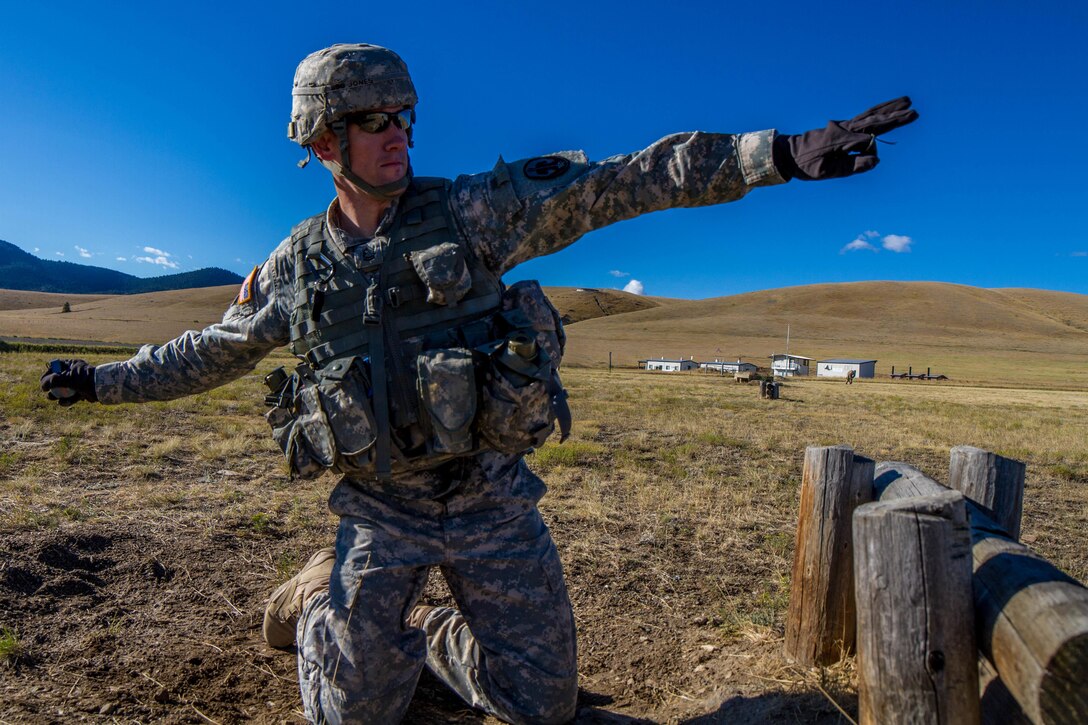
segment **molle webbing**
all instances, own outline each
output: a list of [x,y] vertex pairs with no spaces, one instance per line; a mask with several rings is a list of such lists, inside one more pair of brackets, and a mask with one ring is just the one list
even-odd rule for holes
[[[497,279],[479,262],[458,235],[448,208],[448,181],[442,179],[416,178],[400,201],[388,245],[380,262],[381,324],[390,326],[396,340],[454,329],[494,313],[500,306],[501,286]],[[363,320],[370,277],[378,271],[349,258],[327,240],[323,214],[300,223],[292,234],[297,280],[291,330],[293,352],[319,367],[327,361],[349,355],[367,356],[372,339]],[[407,255],[451,240],[463,247],[473,287],[456,306],[427,303],[427,291]]]

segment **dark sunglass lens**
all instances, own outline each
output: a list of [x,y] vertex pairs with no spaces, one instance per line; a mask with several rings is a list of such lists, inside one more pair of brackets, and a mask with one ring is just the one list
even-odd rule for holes
[[414,120],[414,111],[410,108],[394,113],[378,112],[370,113],[357,117],[355,122],[364,132],[373,134],[382,133],[387,129],[390,123],[395,124],[399,129],[406,130],[410,129]]

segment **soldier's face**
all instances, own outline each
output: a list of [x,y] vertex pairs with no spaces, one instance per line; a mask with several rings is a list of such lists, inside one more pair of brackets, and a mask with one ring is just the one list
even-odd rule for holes
[[[354,123],[348,123],[347,128],[352,171],[370,184],[378,186],[398,181],[408,172],[408,132],[391,122],[384,130],[377,133],[368,133]],[[401,110],[401,107],[386,107],[378,110],[391,113]]]

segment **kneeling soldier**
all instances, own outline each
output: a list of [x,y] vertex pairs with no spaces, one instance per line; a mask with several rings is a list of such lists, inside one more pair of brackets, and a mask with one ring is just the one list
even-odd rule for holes
[[[876,166],[875,137],[917,118],[906,97],[876,107],[858,117],[801,135],[682,133],[666,137],[639,152],[594,162],[578,151],[496,164],[492,171],[450,179],[414,177],[409,161],[417,95],[404,61],[389,49],[362,44],[333,46],[306,57],[296,70],[289,135],[331,171],[336,194],[326,211],[304,221],[249,276],[221,322],[158,346],[145,346],[131,360],[92,367],[81,361],[59,361],[42,377],[42,388],[65,405],[84,399],[108,404],[172,399],[214,388],[248,373],[273,349],[288,344],[300,362],[294,372],[272,374],[269,421],[294,476],[309,477],[331,469],[342,475],[329,504],[341,520],[334,547],[317,552],[303,571],[272,594],[263,633],[272,647],[298,646],[300,683],[306,717],[313,721],[397,722],[405,712],[424,664],[468,703],[509,722],[562,722],[574,717],[577,691],[574,619],[555,545],[536,507],[546,488],[522,458],[558,427],[565,438],[571,421],[558,373],[565,340],[559,316],[535,282],[504,286],[500,276],[523,261],[560,250],[594,229],[655,210],[732,202],[758,186],[850,175]],[[440,567],[459,608],[421,606],[418,602],[431,567]]]

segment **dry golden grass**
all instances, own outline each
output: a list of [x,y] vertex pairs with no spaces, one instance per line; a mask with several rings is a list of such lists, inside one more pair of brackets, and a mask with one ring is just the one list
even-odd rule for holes
[[[776,693],[804,712],[815,700],[788,700],[805,693],[819,701],[821,688],[852,709],[852,663],[832,670],[801,672],[785,664],[780,655],[792,560],[802,459],[805,446],[844,443],[877,460],[907,460],[940,481],[947,477],[949,447],[968,443],[1028,462],[1023,540],[1076,578],[1088,578],[1088,554],[1077,537],[1088,513],[1088,392],[861,381],[852,385],[813,379],[786,383],[781,401],[759,400],[757,388],[712,375],[570,368],[564,370],[576,423],[572,439],[561,445],[551,440],[527,458],[550,486],[541,506],[559,545],[579,623],[584,688],[613,697],[617,711],[665,722],[717,711],[727,687],[746,687],[747,704],[719,711],[738,719],[767,717],[743,709],[771,701],[762,693]],[[58,408],[36,390],[47,353],[0,353],[0,536],[14,537],[60,530],[111,531],[127,523],[149,531],[184,531],[186,537],[214,540],[243,538],[264,554],[245,565],[261,567],[270,587],[290,576],[315,546],[330,542],[336,523],[324,504],[333,478],[291,483],[262,418],[263,373],[289,359],[280,351],[249,376],[212,392],[168,403]],[[656,646],[650,659],[640,659],[638,643]]]
[[[891,369],[923,371],[928,367],[960,384],[1088,390],[1088,367],[1082,363],[1088,352],[1088,296],[1040,290],[991,290],[941,283],[865,282],[803,286],[695,301],[640,297],[613,290],[579,292],[573,288],[547,289],[562,314],[580,322],[567,326],[571,343],[566,362],[568,366],[604,367],[611,351],[616,365],[634,367],[637,360],[652,357],[694,357],[699,360],[742,358],[766,367],[771,353],[784,351],[786,325],[791,327],[790,352],[811,357],[857,357],[878,360],[878,375],[885,376]],[[60,313],[60,300],[36,293],[0,292],[0,335],[8,337],[97,341],[134,344],[159,343],[185,331],[218,321],[236,289],[225,287],[74,300],[71,313]],[[37,309],[25,309],[46,301],[51,305]]]
[[563,315],[568,324],[599,317],[626,313],[660,306],[675,301],[664,298],[650,298],[621,291],[599,288],[549,287],[547,291],[548,296]]
[[568,328],[572,348],[566,363],[598,367],[606,365],[610,351],[616,364],[634,367],[637,360],[652,357],[693,357],[697,360],[742,358],[766,367],[773,352],[784,352],[787,324],[791,330],[790,352],[815,358],[832,357],[878,359],[877,372],[884,377],[891,369],[923,371],[928,367],[963,384],[1088,389],[1088,367],[1082,363],[1088,352],[1088,296],[1065,293],[1030,291],[1020,294],[939,283],[867,282],[779,289],[708,300],[690,301],[622,315],[588,320]]
[[0,310],[20,310],[46,308],[52,308],[59,311],[66,301],[73,305],[92,302],[112,297],[109,295],[69,294],[0,289]]
[[[904,460],[939,480],[947,478],[949,448],[968,443],[1028,462],[1022,539],[1073,577],[1088,578],[1088,554],[1078,539],[1088,508],[1088,297],[1031,290],[988,290],[937,284],[864,283],[793,288],[704,301],[652,300],[657,306],[631,310],[640,297],[552,291],[561,311],[587,317],[570,327],[564,374],[577,424],[572,438],[561,446],[552,440],[527,458],[551,489],[541,504],[560,548],[579,623],[584,688],[613,697],[616,711],[665,722],[716,712],[725,719],[771,721],[764,704],[805,713],[828,692],[852,711],[852,666],[802,673],[784,663],[780,654],[793,551],[802,457],[805,446],[844,443],[877,460]],[[330,542],[337,522],[325,505],[332,478],[292,483],[264,421],[262,374],[291,359],[281,350],[245,378],[210,392],[167,403],[57,408],[36,389],[50,352],[0,353],[0,537],[29,538],[68,531],[180,532],[187,541],[244,541],[261,555],[245,564],[258,567],[267,590],[291,575],[313,548]],[[62,315],[54,299],[46,306],[0,311],[0,335],[132,343],[156,342],[218,320],[235,289],[225,287],[72,302],[73,312]],[[876,357],[882,374],[895,366],[931,367],[954,378],[941,384],[862,380],[853,385],[813,378],[786,382],[780,401],[759,400],[756,386],[709,374],[668,374],[605,368],[610,350],[621,365],[653,355],[740,358],[766,364],[766,355],[783,350],[785,325],[792,326],[791,352],[813,356]],[[749,700],[720,710],[725,687],[739,688]],[[116,357],[87,353],[92,364]]]
[[[46,307],[31,309],[0,308],[0,336],[57,340],[94,341],[131,344],[160,343],[190,329],[200,329],[221,319],[224,311],[239,290],[235,285],[128,295],[100,296],[50,295],[50,302],[54,297],[59,301]],[[44,293],[15,292],[5,291],[13,307],[26,302],[37,304]],[[71,301],[71,311],[67,313],[60,311],[64,301]]]

